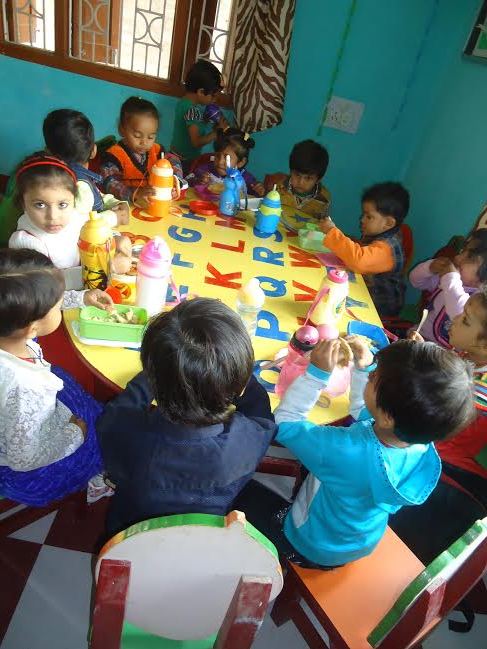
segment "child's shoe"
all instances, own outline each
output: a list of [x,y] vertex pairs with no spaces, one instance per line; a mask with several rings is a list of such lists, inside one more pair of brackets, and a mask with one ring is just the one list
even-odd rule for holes
[[90,479],[87,486],[87,503],[91,504],[105,497],[109,497],[114,494],[114,490],[109,486],[105,482],[103,474],[97,474]]

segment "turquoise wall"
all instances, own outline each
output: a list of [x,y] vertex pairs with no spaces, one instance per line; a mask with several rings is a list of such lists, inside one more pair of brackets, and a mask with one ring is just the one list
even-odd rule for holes
[[403,178],[413,197],[413,201],[409,221],[414,230],[417,259],[427,258],[449,239],[454,234],[466,234],[472,226],[483,204],[487,203],[487,63],[475,62],[461,54],[465,41],[477,14],[479,3],[475,0],[462,0],[462,2],[447,2],[449,11],[441,14],[441,21],[437,26],[443,43],[448,33],[449,50],[442,78],[442,83],[433,106],[427,106],[428,120]]
[[[358,0],[346,48],[335,86],[334,94],[365,103],[365,109],[358,133],[354,135],[327,128],[317,137],[320,117],[333,72],[351,0],[298,0],[292,40],[284,118],[280,126],[256,135],[257,147],[252,153],[250,168],[258,175],[286,169],[289,152],[295,142],[308,137],[319,139],[330,151],[330,167],[324,180],[332,193],[334,219],[346,230],[356,232],[361,190],[369,184],[388,179],[403,179],[412,192],[411,223],[414,227],[418,256],[424,256],[452,233],[466,230],[484,199],[485,173],[482,166],[486,150],[487,66],[462,59],[461,52],[479,5],[479,0]],[[115,132],[120,103],[130,94],[139,94],[154,102],[162,114],[160,141],[166,145],[170,143],[175,99],[8,58],[0,59],[0,79],[3,89],[3,123],[0,129],[1,162],[0,173],[8,173],[22,157],[42,145],[41,122],[46,113],[55,108],[72,107],[83,111],[92,119],[98,137]],[[425,30],[433,15],[432,27],[410,84]],[[398,116],[408,83],[407,102],[398,120]]]

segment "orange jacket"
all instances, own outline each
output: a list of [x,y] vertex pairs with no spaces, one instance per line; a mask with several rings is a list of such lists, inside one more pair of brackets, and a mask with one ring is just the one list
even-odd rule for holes
[[161,150],[161,146],[155,142],[149,151],[144,169],[135,161],[127,150],[121,144],[116,144],[110,147],[106,152],[115,158],[122,171],[124,184],[131,187],[138,187],[147,184],[148,178],[148,174],[153,166],[158,160]]
[[377,274],[392,271],[395,265],[393,254],[391,247],[385,240],[378,240],[366,245],[362,245],[354,241],[345,235],[335,226],[324,237],[323,244],[338,256],[350,270],[363,274]]

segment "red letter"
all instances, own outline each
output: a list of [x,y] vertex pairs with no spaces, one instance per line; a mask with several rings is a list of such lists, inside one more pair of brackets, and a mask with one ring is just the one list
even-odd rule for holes
[[241,253],[243,253],[245,248],[245,241],[241,240],[240,239],[237,246],[233,246],[228,244],[213,242],[211,243],[211,247],[227,250],[236,252]]
[[234,289],[238,289],[241,288],[241,283],[233,282],[229,280],[240,279],[242,275],[241,272],[230,273],[224,274],[219,272],[215,267],[208,263],[207,265],[207,269],[214,277],[205,277],[205,283],[221,286]]
[[314,254],[315,253],[305,251],[291,245],[289,245],[289,252],[290,258],[295,261],[291,261],[291,266],[296,267],[321,267],[321,263],[317,259]]
[[313,301],[317,294],[317,290],[309,287],[294,280],[292,283],[295,288],[305,291],[305,293],[295,294],[294,299],[296,301]]
[[229,228],[244,231],[246,226],[243,222],[236,220],[238,219],[228,218],[230,219],[216,221],[215,224],[217,226]]

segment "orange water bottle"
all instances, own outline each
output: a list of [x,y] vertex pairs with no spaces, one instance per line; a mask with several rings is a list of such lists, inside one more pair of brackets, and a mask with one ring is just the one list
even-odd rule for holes
[[150,197],[148,212],[151,216],[158,218],[168,217],[170,211],[172,196],[172,190],[175,185],[177,194],[176,199],[180,197],[180,187],[178,178],[174,175],[172,167],[169,161],[161,157],[151,169],[149,180],[149,185],[155,190],[155,194]]
[[115,244],[111,228],[105,220],[99,213],[92,211],[89,215],[89,220],[82,226],[78,244],[82,269],[82,278],[85,289],[94,289],[96,288],[104,290],[107,286],[111,270],[111,263],[115,253]]

